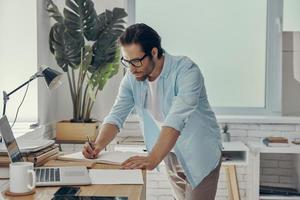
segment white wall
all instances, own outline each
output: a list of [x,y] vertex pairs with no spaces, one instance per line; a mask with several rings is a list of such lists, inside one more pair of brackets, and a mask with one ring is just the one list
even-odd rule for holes
[[[10,92],[29,79],[37,70],[37,34],[36,0],[21,1],[17,0],[12,0],[6,1],[2,0],[0,3],[0,68],[0,88],[1,94],[0,103],[1,117],[2,115],[2,107],[3,103],[2,98],[2,91]],[[28,91],[26,98],[19,112],[18,121],[37,121],[37,84],[36,80],[31,82]],[[16,111],[23,97],[26,86],[24,88],[11,95],[10,99],[7,105],[7,110],[6,114],[11,122],[14,119]]]
[[[49,92],[45,86],[40,82],[39,85],[39,113],[40,123],[44,124],[47,123],[64,119],[72,119],[72,105],[67,78],[66,74],[64,74],[63,85],[55,91]],[[44,8],[44,1],[38,1],[38,36],[39,40],[38,47],[38,65],[44,64],[48,65],[52,67],[57,66],[53,56],[49,50],[48,39],[48,35],[51,27],[50,20],[47,13]],[[122,69],[120,66],[119,74],[110,79],[107,83],[103,91],[99,95],[95,104],[94,109],[92,113],[92,117],[97,119],[102,120],[105,115],[109,112],[114,100],[117,93],[120,81],[122,77]],[[114,7],[126,7],[126,1],[124,0],[113,1],[107,0],[95,0],[94,3],[98,14],[102,12],[106,9],[111,9]],[[56,0],[54,2],[59,8],[62,13],[64,5],[64,1]]]
[[[37,22],[38,52],[38,64],[39,66],[43,65],[47,65],[57,69],[55,60],[50,54],[48,40],[48,36],[50,29],[50,20],[48,14],[45,10],[45,1],[37,1]],[[50,91],[48,89],[44,83],[43,80],[39,80],[38,85],[38,110],[39,122],[42,124],[53,121],[55,120],[57,107],[57,100],[58,90]]]

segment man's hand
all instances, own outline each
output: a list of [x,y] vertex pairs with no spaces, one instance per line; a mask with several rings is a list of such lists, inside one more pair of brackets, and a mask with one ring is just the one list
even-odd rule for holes
[[123,169],[143,169],[152,170],[158,165],[148,156],[135,156],[128,159],[121,164]]
[[93,147],[92,148],[89,144],[89,142],[86,142],[82,150],[82,153],[86,159],[87,158],[92,159],[97,157],[97,156],[115,137],[118,131],[118,127],[116,125],[110,124],[105,124],[101,126],[101,128],[100,133],[99,133],[95,142],[93,143],[92,144]]
[[92,148],[88,142],[86,142],[82,150],[82,154],[83,154],[85,158],[92,159],[96,158],[98,154],[99,154],[101,150],[99,146],[100,145],[98,145],[94,143],[93,142],[93,147],[95,148]]
[[122,168],[125,169],[142,169],[153,170],[164,158],[171,150],[174,146],[179,136],[180,135],[178,131],[173,128],[169,127],[162,127],[162,129],[159,137],[155,145],[152,150],[149,154],[148,156],[135,156],[128,159],[124,162],[122,164]]

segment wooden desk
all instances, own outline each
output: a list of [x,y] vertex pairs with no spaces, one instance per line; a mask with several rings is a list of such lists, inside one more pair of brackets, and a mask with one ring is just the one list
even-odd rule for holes
[[[79,195],[82,196],[121,196],[128,197],[129,200],[146,200],[146,170],[143,170],[143,173],[144,185],[98,185],[82,186],[80,187],[81,191]],[[36,193],[32,195],[26,196],[15,197],[9,196],[5,196],[3,191],[3,195],[5,199],[14,200],[34,200],[32,199],[41,200],[50,200],[59,187],[37,187],[36,189]],[[93,168],[96,169],[114,169],[119,168],[118,166],[103,164],[95,164],[97,165]]]

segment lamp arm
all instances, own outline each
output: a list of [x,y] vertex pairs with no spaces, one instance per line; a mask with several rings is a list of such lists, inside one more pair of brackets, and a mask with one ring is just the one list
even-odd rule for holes
[[44,76],[38,72],[35,74],[27,81],[12,91],[8,93],[7,94],[4,90],[3,93],[3,112],[2,116],[4,116],[6,112],[6,106],[7,102],[9,99],[10,95],[11,95],[26,85],[30,82],[39,77],[40,77]]

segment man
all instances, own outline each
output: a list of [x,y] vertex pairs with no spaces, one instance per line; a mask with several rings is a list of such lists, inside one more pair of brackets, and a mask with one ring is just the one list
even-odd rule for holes
[[153,170],[164,159],[169,178],[177,199],[190,199],[213,200],[215,196],[219,174],[221,153],[220,131],[213,112],[208,101],[203,78],[198,66],[187,57],[173,56],[164,51],[161,46],[161,39],[155,30],[144,24],[134,24],[126,29],[119,39],[123,56],[121,60],[122,65],[128,70],[121,83],[118,95],[110,113],[104,120],[100,133],[95,142],[93,148],[86,142],[82,152],[85,157],[93,158],[113,140],[129,113],[134,109],[139,116],[147,149],[149,153],[148,156],[134,156],[122,163],[123,169],[142,169]]

